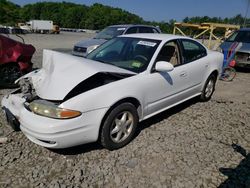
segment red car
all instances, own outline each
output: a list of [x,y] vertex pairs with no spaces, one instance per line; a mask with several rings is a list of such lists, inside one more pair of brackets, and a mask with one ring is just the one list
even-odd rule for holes
[[14,40],[9,38],[2,35],[0,35],[0,86],[5,87],[11,87],[15,86],[14,81],[24,74],[29,72],[32,70],[32,66],[31,59],[35,51],[35,50],[34,46],[25,44]]

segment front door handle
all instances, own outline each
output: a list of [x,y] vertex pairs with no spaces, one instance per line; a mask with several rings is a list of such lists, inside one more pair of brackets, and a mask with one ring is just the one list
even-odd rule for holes
[[186,77],[187,75],[187,73],[185,72],[181,72],[180,75],[180,77]]

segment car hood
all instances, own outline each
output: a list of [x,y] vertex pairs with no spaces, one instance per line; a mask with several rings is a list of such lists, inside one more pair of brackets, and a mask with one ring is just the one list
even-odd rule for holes
[[85,48],[92,46],[98,45],[98,46],[102,44],[108,40],[102,39],[97,39],[91,38],[93,39],[88,39],[82,40],[75,44],[75,46],[80,47],[87,47]]
[[33,86],[35,90],[37,95],[41,98],[49,100],[63,100],[66,95],[76,86],[81,82],[90,77],[98,73],[103,72],[115,73],[124,74],[135,74],[135,73],[115,66],[106,64],[91,60],[62,53],[49,50],[43,50],[43,61],[42,68],[34,71],[20,78],[17,82],[23,78],[31,78]]
[[[250,43],[241,43],[242,45],[238,51],[241,52],[250,53]],[[233,43],[234,42],[225,42],[220,45],[220,46],[223,51],[228,51],[231,46]]]

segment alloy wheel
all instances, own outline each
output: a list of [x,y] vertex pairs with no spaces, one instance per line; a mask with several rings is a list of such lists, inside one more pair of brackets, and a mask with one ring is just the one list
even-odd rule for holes
[[209,98],[213,93],[215,85],[215,83],[213,79],[210,79],[207,85],[205,90],[205,94],[206,98]]
[[123,111],[114,118],[111,128],[110,132],[110,136],[113,142],[118,143],[122,142],[123,141],[127,138],[128,138],[131,133],[133,129],[134,123],[134,119],[132,113],[128,111]]

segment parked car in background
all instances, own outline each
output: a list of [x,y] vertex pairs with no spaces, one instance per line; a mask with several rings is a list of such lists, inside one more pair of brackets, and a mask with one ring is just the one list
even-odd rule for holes
[[250,28],[244,28],[234,32],[231,36],[224,41],[220,46],[224,54],[226,55],[230,53],[240,44],[240,47],[235,53],[234,59],[236,63],[235,67],[250,67]]
[[99,46],[108,40],[109,40],[119,35],[129,34],[140,33],[161,33],[160,29],[157,27],[145,25],[112,25],[114,26],[110,26],[104,29],[95,36],[94,38],[82,40],[75,44],[72,53],[73,55],[80,56],[84,57]]
[[26,34],[29,32],[26,30],[15,27],[0,27],[0,34]]
[[197,41],[187,37],[163,34],[133,34],[118,36],[106,42],[91,53],[85,58],[78,57],[49,50],[44,50],[43,67],[28,74],[19,79],[20,90],[14,92],[3,97],[2,106],[7,116],[8,122],[14,127],[21,128],[22,132],[33,142],[46,148],[65,148],[99,140],[104,147],[110,150],[121,148],[131,141],[135,133],[138,122],[139,122],[198,95],[203,102],[209,100],[214,92],[216,81],[221,72],[224,55],[219,52],[209,50]]
[[[13,82],[24,74],[30,72],[32,69],[32,64],[31,60],[35,50],[34,46],[17,41],[10,38],[6,36],[4,36],[0,34],[0,86],[3,87],[11,87],[16,86]],[[8,34],[6,29],[2,29],[2,33]],[[19,36],[22,40],[23,40],[23,38]]]
[[15,27],[11,27],[10,29],[9,27],[9,33],[12,34],[27,34],[30,33],[26,30],[19,28]]
[[10,33],[9,29],[4,27],[0,27],[0,34],[10,34]]

